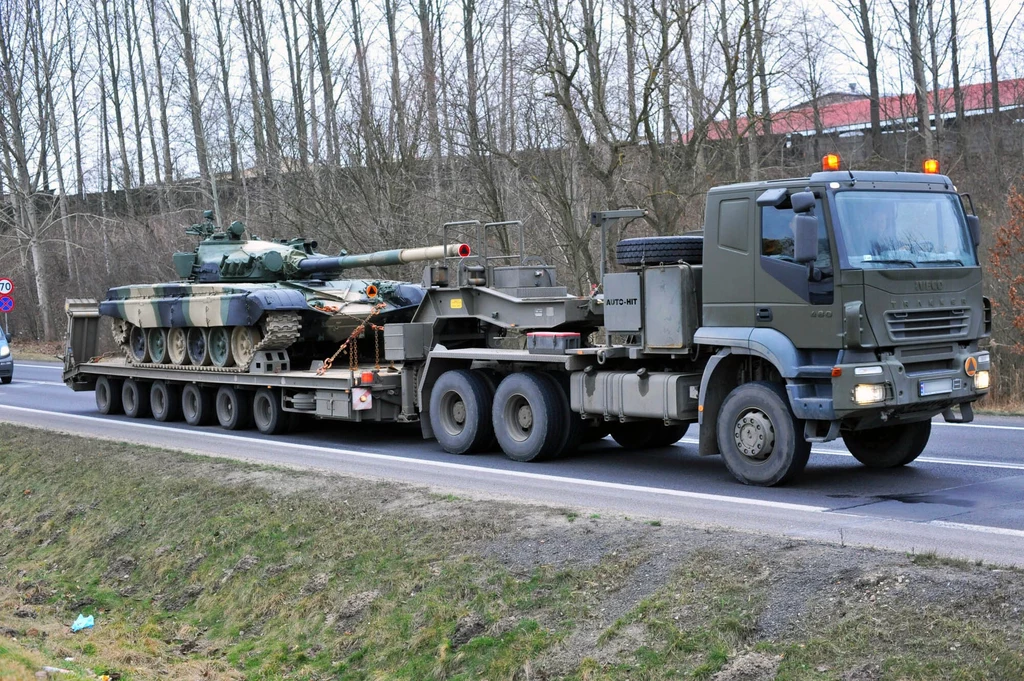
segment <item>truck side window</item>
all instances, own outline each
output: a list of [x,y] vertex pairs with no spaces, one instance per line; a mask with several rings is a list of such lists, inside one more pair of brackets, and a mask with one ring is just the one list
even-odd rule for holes
[[[794,253],[792,223],[794,215],[791,207],[778,208],[764,205],[761,209],[761,255],[792,263]],[[818,220],[818,238],[819,244],[818,257],[814,265],[820,268],[831,268],[831,255],[821,200],[817,199],[815,213]]]

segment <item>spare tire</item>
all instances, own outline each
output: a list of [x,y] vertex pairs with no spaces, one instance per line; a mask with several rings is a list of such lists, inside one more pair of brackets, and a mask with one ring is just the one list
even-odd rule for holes
[[702,264],[703,244],[703,236],[693,235],[682,235],[678,236],[668,236],[633,238],[619,241],[616,246],[616,260],[619,265],[655,265],[682,262],[695,265]]

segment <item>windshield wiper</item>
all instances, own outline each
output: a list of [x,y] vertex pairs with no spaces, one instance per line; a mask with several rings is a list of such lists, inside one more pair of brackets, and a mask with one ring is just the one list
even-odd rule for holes
[[900,259],[889,259],[873,258],[868,261],[863,261],[866,263],[899,264],[907,264],[915,268],[919,265],[912,260]]
[[936,259],[932,260],[925,260],[920,263],[923,265],[929,265],[935,263],[942,263],[955,264],[960,266],[964,266],[964,262],[959,259]]

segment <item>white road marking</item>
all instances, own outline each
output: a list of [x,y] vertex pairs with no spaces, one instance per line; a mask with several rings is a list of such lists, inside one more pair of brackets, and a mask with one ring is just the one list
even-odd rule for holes
[[13,385],[22,384],[47,385],[56,386],[64,386],[65,384],[61,382],[45,381],[40,381],[28,380],[17,378],[13,381]]
[[944,426],[960,428],[974,428],[1018,431],[1024,431],[1024,427],[1020,426],[1011,426],[987,424],[963,423],[964,424],[950,423],[942,421],[933,421],[933,426]]
[[946,528],[978,531],[993,534],[1024,538],[1024,530],[1020,530],[991,526],[986,526],[938,520],[932,520],[927,524]]
[[29,364],[15,360],[16,366],[19,367],[25,367],[43,369],[48,369],[55,370],[59,371],[63,369],[63,366],[58,364],[48,365],[43,365]]
[[[501,477],[513,477],[576,485],[671,496],[694,499],[817,513],[828,511],[826,507],[677,490],[528,472],[496,469],[477,466],[375,453],[274,440],[272,444],[273,448],[347,455],[352,457],[395,462],[419,466],[458,470]],[[56,412],[45,410],[5,405],[0,405],[0,410],[10,410],[27,413],[52,415],[67,419],[113,424],[180,435],[184,432],[196,433],[206,437],[237,443],[241,445],[267,447],[267,440],[223,433],[189,431],[161,425],[120,421],[114,422],[106,418]]]

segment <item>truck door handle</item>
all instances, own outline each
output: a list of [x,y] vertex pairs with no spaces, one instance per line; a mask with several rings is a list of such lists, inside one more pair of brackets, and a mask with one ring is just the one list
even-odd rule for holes
[[756,317],[757,321],[762,321],[771,322],[773,318],[772,309],[767,307],[763,307],[757,309]]

